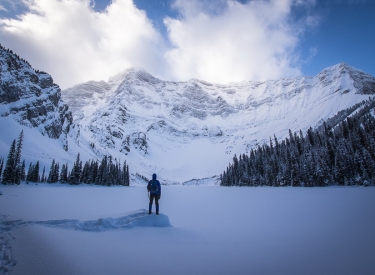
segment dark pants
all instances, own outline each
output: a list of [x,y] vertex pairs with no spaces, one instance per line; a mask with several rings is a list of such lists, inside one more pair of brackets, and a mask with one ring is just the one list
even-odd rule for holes
[[154,197],[155,199],[155,203],[157,207],[159,204],[158,202],[159,198],[159,194],[150,194],[150,205],[154,204],[153,203]]

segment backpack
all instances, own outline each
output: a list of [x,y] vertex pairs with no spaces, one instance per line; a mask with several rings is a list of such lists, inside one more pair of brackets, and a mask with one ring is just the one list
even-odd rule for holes
[[159,190],[157,189],[159,189],[157,184],[156,180],[152,180],[150,187],[150,193],[158,193]]

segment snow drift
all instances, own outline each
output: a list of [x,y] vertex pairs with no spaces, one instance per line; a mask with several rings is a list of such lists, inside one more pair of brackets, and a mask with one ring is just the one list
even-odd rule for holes
[[82,221],[73,219],[38,221],[25,221],[21,220],[9,221],[4,218],[0,219],[0,234],[6,231],[25,226],[34,225],[40,225],[44,226],[85,231],[99,232],[101,231],[123,229],[132,228],[137,226],[146,227],[170,227],[171,225],[168,216],[163,214],[157,215],[149,215],[146,209],[135,211],[124,216],[116,218],[102,218],[95,220]]

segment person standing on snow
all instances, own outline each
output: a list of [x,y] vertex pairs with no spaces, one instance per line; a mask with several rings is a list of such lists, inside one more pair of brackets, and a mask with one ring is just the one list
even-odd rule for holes
[[150,198],[149,205],[149,214],[153,213],[152,212],[152,206],[154,198],[155,198],[156,211],[156,215],[159,215],[159,202],[158,202],[161,196],[161,187],[160,183],[156,178],[156,174],[153,174],[152,176],[152,180],[150,180],[147,186],[147,189],[149,193],[149,200]]

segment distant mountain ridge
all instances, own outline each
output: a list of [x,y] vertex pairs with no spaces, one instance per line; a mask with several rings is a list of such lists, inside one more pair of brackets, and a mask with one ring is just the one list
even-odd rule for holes
[[290,130],[296,131],[319,127],[323,122],[335,116],[334,121],[341,121],[362,107],[359,103],[375,93],[375,77],[342,63],[327,68],[314,77],[300,77],[259,82],[245,81],[220,85],[194,79],[184,82],[163,81],[142,70],[129,69],[105,81],[90,81],[62,91],[53,81],[51,76],[43,72],[35,71],[28,62],[0,46],[0,154],[5,157],[11,142],[23,129],[25,133],[24,158],[28,161],[40,160],[47,169],[53,158],[61,162],[72,164],[79,152],[83,161],[94,158],[101,159],[105,154],[121,161],[126,160],[133,175],[133,180],[137,179],[136,174],[146,176],[156,171],[163,184],[181,183],[194,184],[214,182],[236,153],[241,154],[264,142],[274,135],[279,139],[286,137]]
[[235,153],[247,151],[255,145],[265,141],[274,134],[281,138],[287,136],[289,130],[307,130],[310,126],[317,127],[325,120],[365,99],[370,95],[375,93],[375,78],[344,63],[340,63],[324,70],[315,77],[301,77],[260,82],[246,81],[224,85],[213,84],[195,79],[184,82],[175,82],[159,80],[143,70],[130,69],[108,80],[98,82],[92,81],[77,85],[62,92],[63,99],[71,107],[75,122],[80,128],[81,138],[95,144],[95,150],[99,153],[109,152],[119,156],[123,154],[131,158],[141,174],[151,170],[161,171],[168,180],[181,182],[196,178],[205,178],[214,175],[217,166],[221,167],[230,160]]

